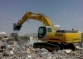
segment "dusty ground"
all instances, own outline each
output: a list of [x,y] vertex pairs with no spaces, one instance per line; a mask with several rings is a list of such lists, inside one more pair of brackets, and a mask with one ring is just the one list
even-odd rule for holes
[[51,52],[49,52],[45,49],[37,49],[39,48],[35,49],[34,49],[30,47],[30,50],[29,48],[25,49],[25,47],[21,47],[17,48],[15,47],[11,50],[12,49],[2,52],[4,53],[0,53],[0,59],[83,59],[83,49],[79,49],[75,51],[72,51],[68,50],[70,51],[63,50],[61,51],[62,50],[55,52],[57,51]]
[[68,50],[61,50],[57,51],[49,52],[45,49],[37,49],[39,48],[35,49],[31,46],[25,47],[26,46],[21,46],[15,43],[14,45],[11,45],[8,47],[9,48],[3,51],[0,50],[0,59],[83,59],[83,48],[77,48],[79,49],[74,51]]

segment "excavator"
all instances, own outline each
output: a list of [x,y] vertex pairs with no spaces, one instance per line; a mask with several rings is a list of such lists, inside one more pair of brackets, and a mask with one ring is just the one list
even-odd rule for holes
[[80,33],[76,30],[60,30],[62,29],[57,30],[54,26],[51,21],[48,17],[41,13],[36,13],[28,11],[28,12],[24,14],[24,15],[18,22],[13,24],[13,31],[19,31],[24,23],[25,22],[28,20],[35,20],[39,21],[43,23],[43,26],[40,26],[38,30],[38,39],[43,41],[41,42],[37,42],[33,44],[33,47],[36,48],[44,48],[48,50],[49,51],[55,51],[56,49],[56,51],[60,50],[67,49],[75,50],[76,48],[74,44],[74,43],[78,43],[81,42],[81,33]]

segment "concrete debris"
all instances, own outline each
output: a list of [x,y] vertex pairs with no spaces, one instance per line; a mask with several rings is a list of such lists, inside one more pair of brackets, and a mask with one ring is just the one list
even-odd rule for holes
[[71,49],[66,49],[65,52],[67,53],[71,53]]
[[8,48],[4,50],[0,49],[0,59],[83,59],[83,48],[76,48],[78,49],[74,51],[70,50],[66,49],[68,50],[62,50],[50,52],[47,50],[43,48],[41,49],[37,48],[35,49],[30,45],[31,46],[26,46],[26,45],[23,47],[19,46],[18,48],[16,45],[9,45],[9,47]]
[[71,51],[70,53],[66,53],[65,50],[62,50],[61,52],[61,50],[57,52],[55,50],[53,53],[46,51],[48,50],[42,49],[37,49],[36,51],[31,54],[30,53],[27,57],[27,59],[82,59],[83,57],[83,49],[81,50]]
[[62,50],[50,52],[47,50],[43,48],[41,49],[38,48],[36,49],[33,48],[28,46],[27,48],[25,47],[20,47],[18,48],[16,47],[6,50],[2,53],[0,51],[0,59],[83,59],[83,49],[78,49],[74,51],[70,50]]

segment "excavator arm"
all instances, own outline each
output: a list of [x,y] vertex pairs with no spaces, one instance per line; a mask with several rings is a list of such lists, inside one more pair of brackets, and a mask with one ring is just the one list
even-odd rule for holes
[[16,23],[14,23],[13,28],[14,32],[15,30],[18,31],[21,29],[23,23],[28,20],[31,19],[36,20],[41,22],[46,26],[50,26],[52,28],[52,32],[55,32],[55,29],[52,23],[49,18],[40,13],[35,13],[29,12],[25,13],[25,15]]

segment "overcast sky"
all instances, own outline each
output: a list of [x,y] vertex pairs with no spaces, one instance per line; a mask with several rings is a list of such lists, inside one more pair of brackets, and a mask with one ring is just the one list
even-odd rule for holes
[[[36,12],[38,13],[42,13],[48,17],[49,19],[50,17],[50,19],[55,26],[56,24],[60,25],[61,29],[71,30],[73,28],[77,30],[79,30],[83,32],[83,0],[0,0],[0,31],[4,31],[8,34],[12,32],[13,32],[13,23],[15,23],[20,19],[21,19],[22,16],[28,11]],[[22,27],[19,33],[24,34],[34,33],[34,32],[36,33],[38,29],[39,26],[43,25],[42,23],[37,21],[31,20],[29,22],[25,22]]]

